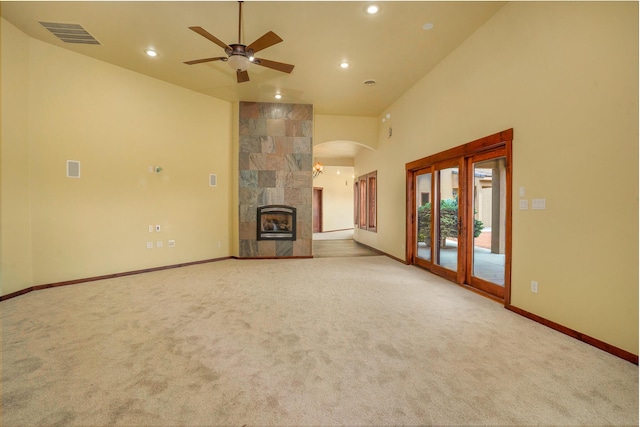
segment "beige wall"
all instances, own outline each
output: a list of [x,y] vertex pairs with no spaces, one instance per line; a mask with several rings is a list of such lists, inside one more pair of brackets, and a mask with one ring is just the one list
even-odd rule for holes
[[[6,94],[3,73],[3,104],[18,99],[23,107],[18,122],[21,129],[12,133],[3,131],[3,206],[14,201],[15,205],[3,212],[3,295],[29,286],[227,256],[230,252],[230,231],[232,116],[231,104],[153,79],[19,35],[6,38],[3,30],[3,69],[27,71],[27,82],[21,81],[15,93]],[[68,159],[81,161],[81,179],[66,178],[66,163]],[[31,261],[13,262],[8,254],[17,249],[27,254],[31,251]],[[3,107],[3,125],[17,112]],[[212,172],[218,175],[218,187],[208,186],[208,177]],[[147,241],[163,241],[163,248],[146,249]],[[149,233],[148,225],[161,225],[162,232]],[[149,166],[163,166],[160,174],[148,172]],[[7,229],[13,230],[17,223],[24,232],[4,234]],[[168,239],[176,240],[176,248],[168,248]],[[28,52],[28,60],[12,52]],[[5,169],[5,165],[18,159],[15,167]],[[3,20],[3,29],[11,26]]]
[[349,166],[324,166],[323,173],[313,179],[313,184],[314,188],[318,187],[323,189],[323,232],[348,229],[354,228],[353,220],[354,216],[353,208],[354,204],[353,193],[354,177],[353,179],[354,168]]
[[4,294],[32,286],[32,244],[29,166],[28,98],[29,38],[2,18],[0,27],[2,44],[0,64],[0,80],[1,104],[0,127],[0,249],[0,294]]
[[377,119],[373,117],[347,116],[325,115],[320,115],[316,114],[314,117],[314,145],[332,141],[352,141],[366,146],[372,148],[376,148],[377,144]]
[[231,202],[229,206],[229,213],[231,220],[231,234],[230,255],[238,257],[240,252],[239,243],[239,230],[240,226],[239,215],[239,163],[239,154],[240,150],[239,135],[239,102],[233,103],[232,114],[232,127],[235,131],[232,132],[232,150],[231,154],[232,160],[232,173],[230,178],[231,190]]
[[[393,136],[387,139],[385,126],[380,129],[377,152],[363,152],[355,161],[356,175],[378,169],[378,233],[357,232],[357,240],[404,259],[405,177],[403,164],[509,128],[514,128],[513,153],[513,189],[524,186],[527,198],[546,198],[546,211],[518,211],[518,192],[513,195],[513,244],[512,305],[528,311],[638,355],[638,3],[545,2],[516,2],[507,4],[492,19],[389,108]],[[530,293],[530,280],[539,281],[539,294]]]

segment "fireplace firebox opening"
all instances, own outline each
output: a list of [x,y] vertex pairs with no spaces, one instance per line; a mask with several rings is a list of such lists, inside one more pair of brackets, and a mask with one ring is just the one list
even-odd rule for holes
[[267,205],[257,207],[257,240],[296,240],[296,207],[281,205]]

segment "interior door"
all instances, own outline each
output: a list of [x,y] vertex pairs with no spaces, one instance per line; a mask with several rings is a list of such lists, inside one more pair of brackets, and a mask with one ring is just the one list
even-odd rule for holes
[[313,189],[312,212],[312,227],[313,233],[319,233],[323,231],[322,216],[322,212],[323,206],[322,207],[323,194],[323,188],[315,187]]

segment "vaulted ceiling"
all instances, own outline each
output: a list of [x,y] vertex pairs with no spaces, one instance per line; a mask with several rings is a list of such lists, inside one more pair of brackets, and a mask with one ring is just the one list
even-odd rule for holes
[[[0,3],[2,16],[29,36],[60,47],[227,101],[280,102],[313,104],[315,114],[365,116],[377,116],[420,79],[502,7],[505,2],[459,1],[446,2],[400,1],[374,2],[325,1],[247,1],[243,3],[241,43],[247,45],[269,31],[274,32],[284,40],[259,52],[256,57],[296,65],[290,74],[252,64],[248,70],[250,81],[237,84],[235,73],[226,62],[218,61],[187,66],[185,61],[201,58],[226,56],[222,48],[187,28],[198,25],[227,44],[238,43],[238,3],[233,1],[97,1],[43,1],[7,1]],[[100,43],[92,45],[62,42],[39,22],[79,24]],[[379,6],[379,12],[373,16],[366,12],[366,7],[374,3]],[[147,48],[153,48],[159,55],[153,59],[145,54]],[[350,68],[340,68],[341,61],[348,61]],[[280,101],[273,98],[277,92],[283,96]],[[373,80],[376,84],[364,85],[366,80]]]

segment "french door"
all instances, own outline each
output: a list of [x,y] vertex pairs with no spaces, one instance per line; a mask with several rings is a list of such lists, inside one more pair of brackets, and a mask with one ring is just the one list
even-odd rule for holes
[[415,256],[414,263],[421,266],[434,271],[450,280],[458,282],[460,252],[463,248],[458,244],[460,240],[459,204],[457,202],[462,165],[459,159],[437,163],[427,168],[422,169],[415,175],[416,197],[416,227]]
[[507,165],[506,150],[500,149],[474,156],[468,159],[467,203],[470,207],[468,213],[473,215],[473,227],[470,223],[467,241],[469,242],[467,256],[469,269],[466,280],[470,285],[474,287],[503,299],[505,295],[507,242],[510,242],[507,226]]
[[459,284],[470,286],[508,303],[510,286],[511,219],[511,173],[510,166],[512,129],[407,164],[407,262],[424,268]]

